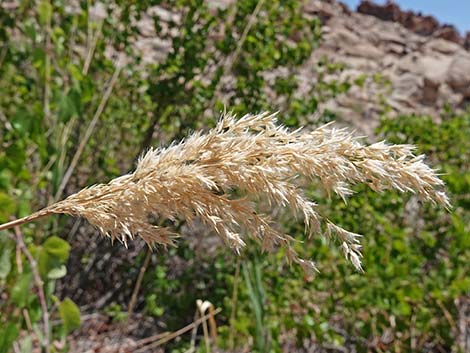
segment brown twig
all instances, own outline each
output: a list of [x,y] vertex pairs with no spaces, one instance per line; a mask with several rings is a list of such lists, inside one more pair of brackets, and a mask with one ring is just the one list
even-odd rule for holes
[[82,72],[86,76],[90,67],[97,44],[98,41],[101,33],[102,33],[101,30],[103,22],[102,20],[98,22],[98,26],[89,46],[85,60]]
[[[51,34],[50,36],[51,28],[51,21],[52,11],[47,17],[47,21],[45,31],[45,42],[44,46],[45,52],[45,62],[44,85],[44,100],[43,104],[44,108],[44,113],[45,121],[49,124],[51,124],[50,117],[50,91],[51,69]],[[49,1],[46,5],[52,6]]]
[[[190,347],[186,353],[193,352],[197,351],[196,350],[196,339],[198,327],[197,325],[193,327],[191,334]],[[195,312],[193,321],[196,321],[199,317],[199,308],[197,308]]]
[[28,330],[30,333],[30,335],[34,335],[34,331],[31,320],[29,313],[27,309],[23,309],[22,312],[25,320],[26,326]]
[[34,280],[36,286],[38,290],[38,295],[40,303],[42,309],[42,313],[44,328],[44,341],[42,342],[46,353],[50,353],[49,323],[49,313],[47,308],[47,304],[44,292],[44,285],[39,273],[37,263],[35,259],[29,251],[26,246],[24,242],[23,236],[18,225],[14,225],[14,229],[17,243],[19,244],[21,250],[25,255],[30,265]]
[[142,282],[145,273],[148,266],[150,262],[152,252],[150,248],[148,248],[144,262],[141,268],[140,269],[139,274],[129,303],[128,310],[128,319],[127,317],[128,321],[133,313],[137,298]]
[[16,245],[16,262],[19,275],[23,273],[23,265],[21,257],[21,249],[17,243]]
[[55,196],[55,200],[58,200],[61,196],[83,152],[84,148],[88,141],[100,117],[103,112],[121,70],[122,66],[120,62],[118,62],[115,71],[107,88],[95,113],[89,125],[88,126],[84,136],[80,143],[74,156],[73,157],[69,167],[64,175],[59,187]]
[[[214,312],[203,316],[192,323],[172,333],[167,334],[162,338],[155,342],[142,347],[142,340],[137,342],[137,346],[142,348],[132,351],[135,353],[143,352],[148,349],[157,347],[183,334],[191,330],[196,326],[207,320],[212,316],[214,316],[221,312],[221,308],[217,308]],[[149,342],[148,339],[145,339],[145,342]],[[160,336],[161,338],[161,333]],[[156,337],[159,335],[155,336]]]
[[171,332],[164,332],[139,340],[138,342],[137,340],[136,346],[133,347],[135,348],[139,348],[156,341],[157,340],[167,336],[171,334]]
[[211,316],[209,317],[209,321],[210,333],[212,341],[213,341],[215,345],[217,341],[217,327],[215,319],[214,310],[215,310],[213,305],[212,304],[209,308],[209,313]]

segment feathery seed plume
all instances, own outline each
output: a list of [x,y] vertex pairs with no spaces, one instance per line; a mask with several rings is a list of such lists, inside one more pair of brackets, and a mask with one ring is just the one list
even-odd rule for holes
[[306,226],[313,233],[326,229],[326,235],[335,234],[341,242],[344,254],[358,270],[362,270],[359,235],[347,231],[323,218],[316,210],[316,204],[306,198],[301,188],[293,180],[299,176],[320,180],[325,189],[346,199],[352,192],[350,186],[363,182],[378,192],[390,189],[416,193],[424,200],[450,207],[446,194],[438,189],[444,185],[434,171],[423,162],[424,156],[415,156],[412,145],[389,145],[384,142],[365,145],[345,129],[339,129],[329,124],[311,131],[300,129],[292,131],[276,123],[276,114],[263,113],[256,115],[246,115],[239,119],[231,115],[223,115],[216,127],[206,134],[194,133],[185,140],[166,148],[150,149],[140,159],[134,172],[117,178],[108,183],[91,186],[28,217],[9,223],[21,224],[56,212],[85,218],[105,235],[125,243],[138,235],[151,246],[173,244],[176,236],[170,229],[153,225],[151,219],[185,220],[190,227],[197,218],[222,238],[228,246],[239,252],[245,245],[245,239],[249,236],[258,241],[263,250],[272,251],[280,247],[285,249],[289,260],[296,262],[305,269],[316,269],[313,262],[299,258],[292,246],[294,239],[274,227],[270,219],[256,211],[255,204],[259,199],[266,199],[270,205],[289,208],[293,213],[302,215]]

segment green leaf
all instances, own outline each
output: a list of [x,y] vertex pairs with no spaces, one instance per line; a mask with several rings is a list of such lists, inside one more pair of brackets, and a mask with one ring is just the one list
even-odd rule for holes
[[28,111],[27,109],[23,108],[19,108],[16,113],[13,117],[11,123],[15,130],[19,133],[21,137],[25,137],[28,136],[31,130],[34,119]]
[[75,303],[69,298],[65,298],[59,306],[59,313],[64,325],[65,333],[67,334],[73,330],[79,327],[81,322],[80,317],[80,313],[79,309]]
[[38,257],[37,255],[38,262],[38,266],[40,274],[42,278],[45,278],[50,270],[54,267],[50,265],[52,261],[51,257],[45,249],[39,246],[38,251]]
[[58,279],[63,277],[67,274],[67,270],[65,266],[63,265],[59,265],[61,266],[52,269],[48,272],[47,277],[50,279]]
[[28,302],[28,298],[30,295],[30,289],[32,285],[32,273],[24,273],[19,276],[19,278],[15,284],[12,289],[11,295],[13,303],[20,307],[25,307]]
[[44,248],[49,254],[54,256],[58,258],[62,263],[66,262],[69,256],[70,249],[70,245],[64,240],[56,236],[51,236],[53,237],[49,237],[44,243],[43,246]]
[[0,353],[9,353],[11,347],[13,343],[16,339],[19,333],[18,329],[13,323],[9,323],[4,327],[0,328]]
[[0,192],[0,222],[4,222],[8,221],[9,217],[14,213],[16,209],[15,202],[11,199],[9,195],[3,192]]
[[60,92],[58,94],[58,111],[59,119],[64,122],[68,122],[72,117],[78,114],[77,110],[75,106],[74,95],[73,96],[74,92],[73,90],[67,95],[65,95]]
[[44,0],[39,3],[38,8],[39,20],[42,25],[46,25],[46,24],[50,23],[51,18],[52,14],[52,7],[48,0]]
[[4,280],[7,277],[11,270],[11,264],[10,260],[11,248],[7,246],[3,249],[3,251],[0,258],[0,279]]
[[[9,170],[15,174],[20,174],[25,167],[26,155],[26,148],[24,139],[17,139],[8,147],[6,148],[5,152],[8,157],[5,161],[5,168]],[[0,204],[0,209],[4,209]]]
[[54,279],[58,279],[64,277],[67,272],[66,268],[62,260],[57,256],[48,252],[48,250],[43,247],[39,249],[38,260],[38,265],[40,274],[42,278]]

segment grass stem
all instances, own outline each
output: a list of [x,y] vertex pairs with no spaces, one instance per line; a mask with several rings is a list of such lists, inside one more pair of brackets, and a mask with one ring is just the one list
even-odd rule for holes
[[150,248],[148,248],[146,254],[143,265],[140,269],[139,274],[129,303],[128,310],[128,320],[129,320],[133,313],[135,306],[137,298],[146,270],[147,269],[151,259],[151,256],[152,252]]
[[25,255],[30,265],[33,274],[34,282],[38,290],[38,295],[42,311],[44,338],[43,345],[46,353],[50,353],[50,345],[49,314],[46,300],[44,290],[44,284],[40,276],[37,263],[35,259],[29,251],[26,246],[24,242],[23,236],[17,223],[14,227],[15,234],[17,243],[22,251]]
[[18,219],[16,219],[6,223],[0,225],[0,231],[8,229],[19,226],[20,225],[34,221],[40,218],[42,218],[48,216],[54,212],[49,211],[46,209],[43,210],[39,211],[28,216]]

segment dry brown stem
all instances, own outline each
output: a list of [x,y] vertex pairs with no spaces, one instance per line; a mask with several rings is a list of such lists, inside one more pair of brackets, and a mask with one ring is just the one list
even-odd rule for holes
[[132,293],[128,308],[128,315],[127,320],[129,320],[133,314],[135,305],[136,303],[138,294],[145,274],[151,259],[152,252],[148,249],[142,266],[141,266],[137,280]]
[[143,346],[141,342],[145,342],[146,345],[141,348],[135,350],[132,352],[137,353],[146,351],[151,348],[155,348],[167,342],[172,340],[181,335],[191,330],[195,327],[208,320],[216,315],[221,312],[221,308],[217,308],[212,312],[208,314],[201,317],[190,324],[172,333],[165,334],[161,334],[154,336],[160,338],[159,340],[153,343],[149,344],[147,343],[153,338],[151,337],[147,338],[137,342],[137,347]]
[[49,317],[49,313],[45,296],[44,289],[44,285],[39,273],[38,267],[37,263],[35,259],[29,251],[24,242],[23,236],[20,230],[18,225],[14,225],[14,229],[17,243],[22,252],[24,253],[28,261],[32,271],[33,275],[34,282],[37,288],[38,292],[38,297],[41,305],[43,322],[44,340],[42,343],[46,353],[50,353],[50,348]]
[[91,136],[96,125],[106,106],[108,100],[116,83],[122,68],[121,62],[118,61],[114,72],[109,84],[91,121],[86,130],[84,136],[81,140],[76,152],[73,157],[71,162],[62,179],[54,199],[56,201],[61,197],[64,190],[77,165],[79,160],[88,141]]

